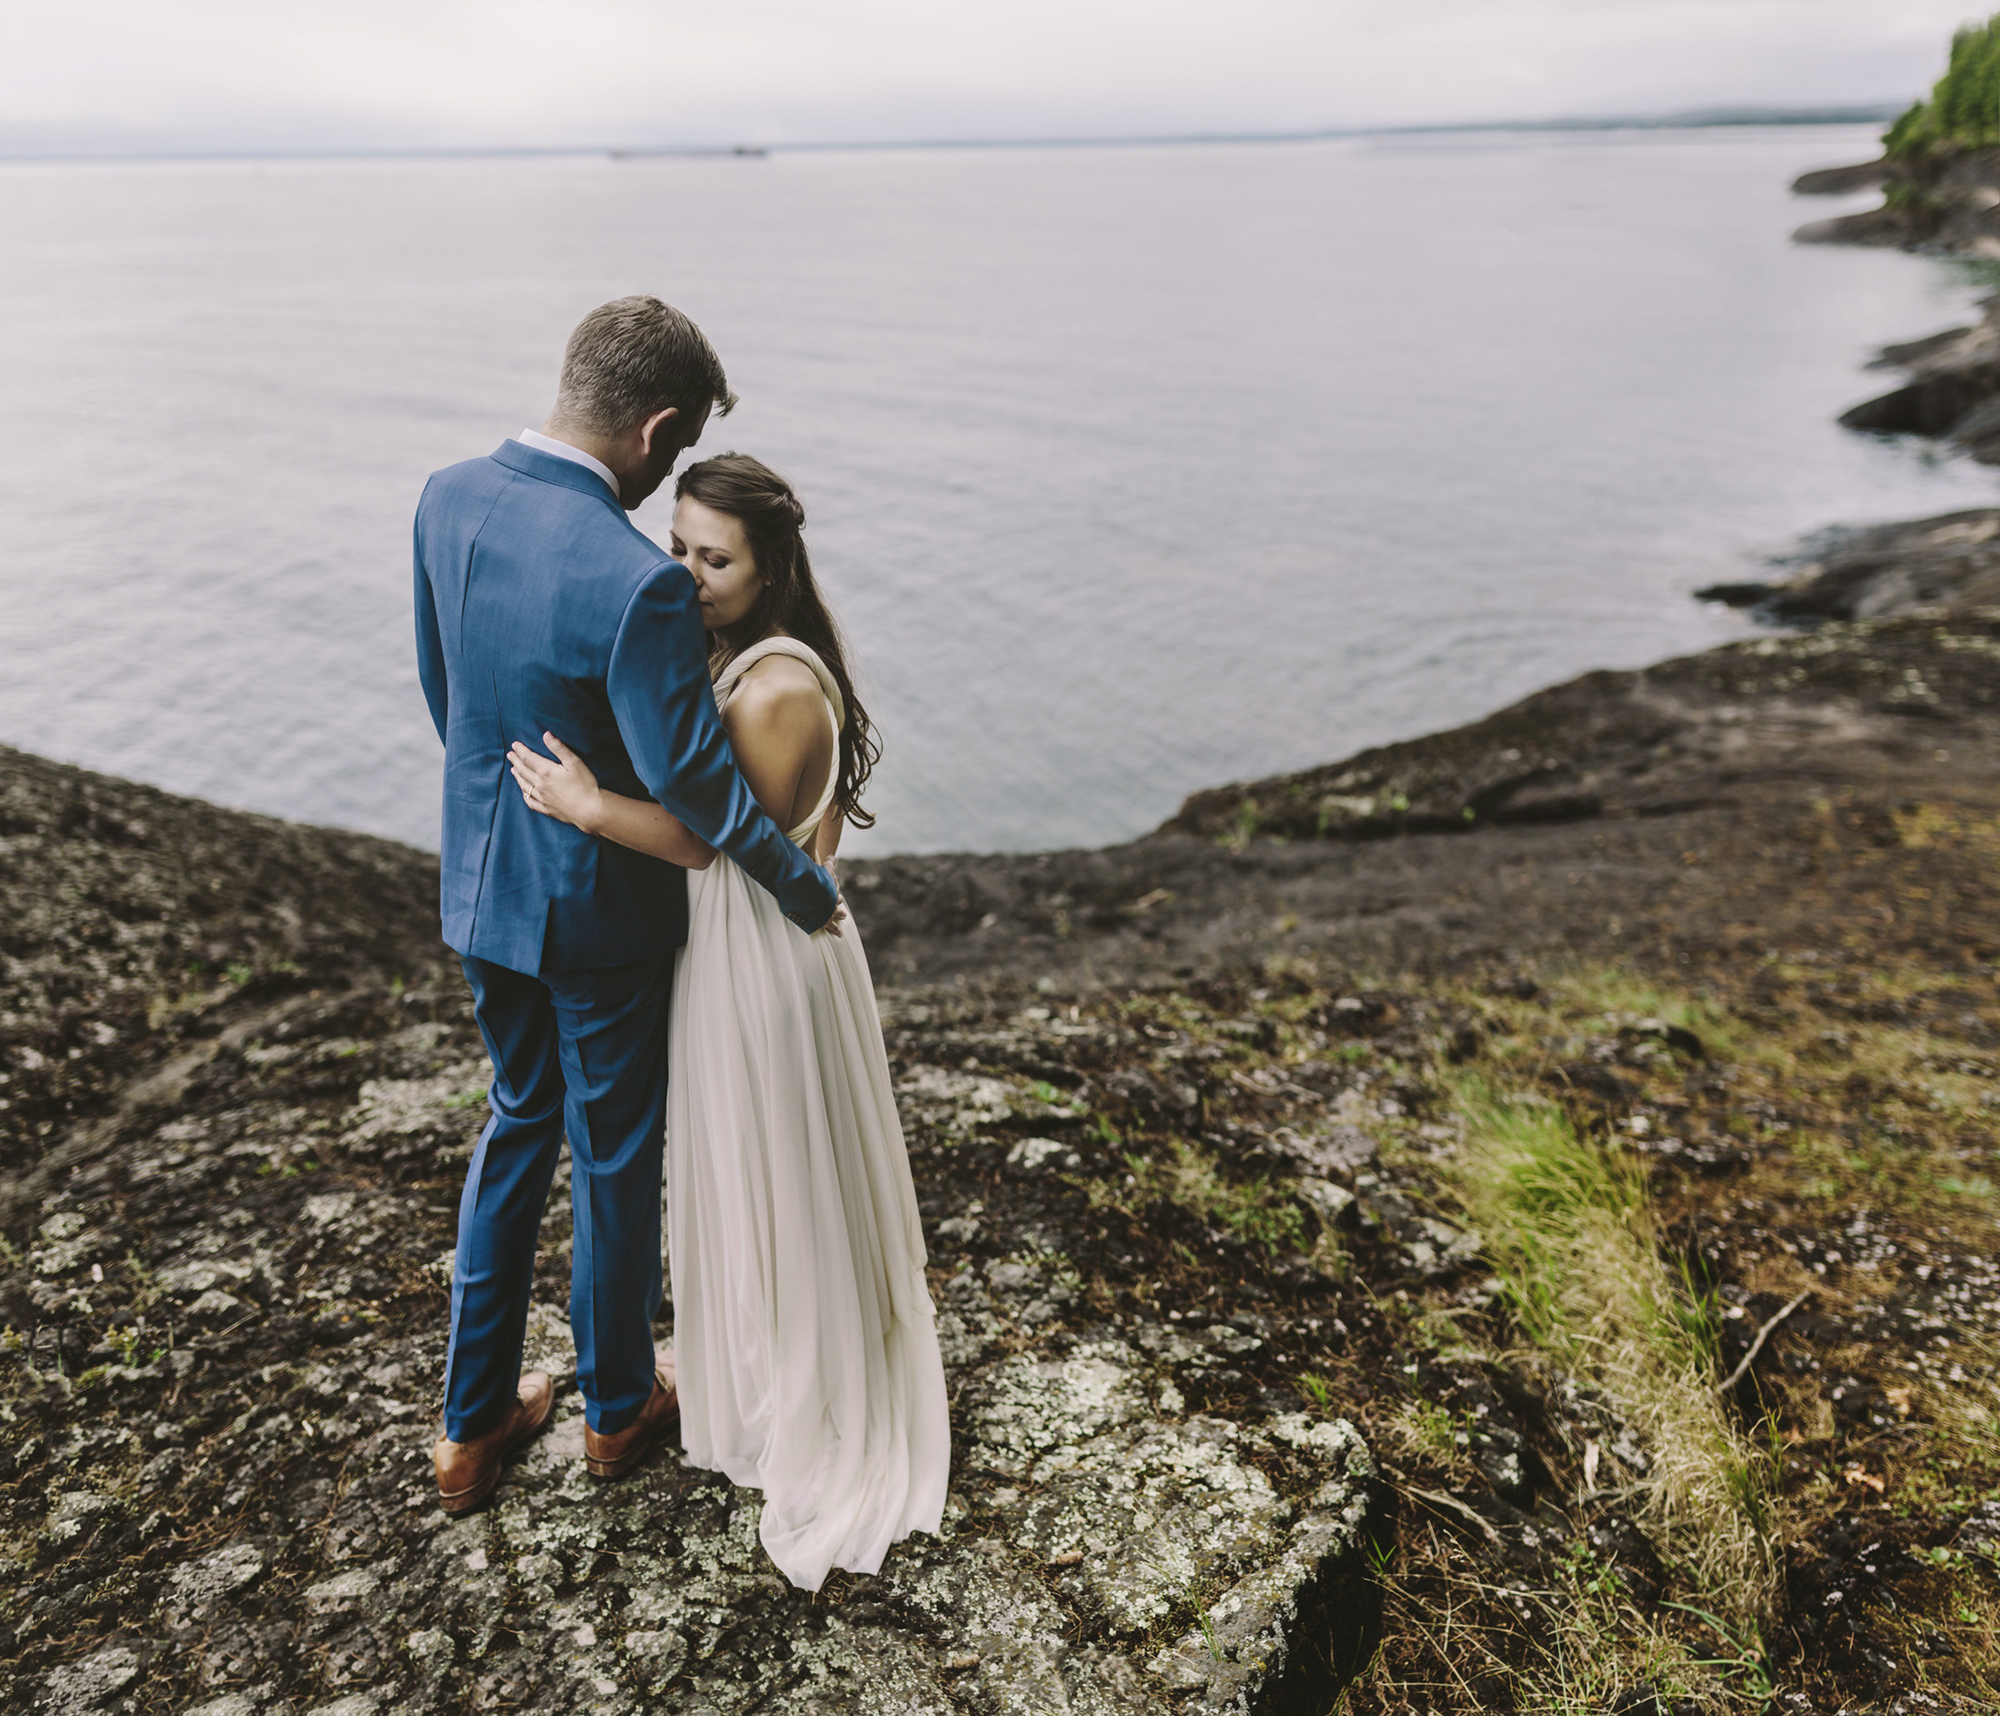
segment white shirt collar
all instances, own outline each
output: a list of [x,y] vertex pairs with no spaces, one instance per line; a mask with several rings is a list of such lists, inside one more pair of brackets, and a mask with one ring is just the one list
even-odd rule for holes
[[516,438],[520,442],[541,451],[572,461],[588,469],[601,478],[609,487],[614,496],[620,496],[620,485],[614,473],[596,458],[574,446],[530,428],[524,428]]

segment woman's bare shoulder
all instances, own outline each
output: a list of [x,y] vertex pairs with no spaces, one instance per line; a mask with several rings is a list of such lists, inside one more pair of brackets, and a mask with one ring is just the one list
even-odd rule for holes
[[810,668],[794,657],[775,654],[760,659],[745,671],[728,703],[732,712],[742,705],[745,713],[767,717],[781,717],[797,711],[815,711],[823,696],[818,680]]
[[758,662],[745,672],[724,707],[724,723],[733,740],[746,752],[763,752],[776,747],[772,754],[793,754],[808,758],[822,751],[827,735],[826,702],[817,680],[808,667],[791,657],[772,656]]

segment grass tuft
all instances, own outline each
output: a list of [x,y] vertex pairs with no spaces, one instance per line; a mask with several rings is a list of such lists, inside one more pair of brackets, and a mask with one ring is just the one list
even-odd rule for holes
[[1161,1198],[1228,1232],[1241,1241],[1261,1247],[1273,1260],[1305,1250],[1305,1214],[1286,1186],[1265,1175],[1237,1182],[1222,1176],[1212,1155],[1185,1139],[1171,1139],[1164,1158],[1127,1154],[1128,1183],[1123,1187],[1093,1188],[1098,1201],[1118,1206],[1134,1217],[1146,1204]]
[[1769,1528],[1767,1458],[1734,1428],[1714,1392],[1714,1335],[1701,1305],[1680,1291],[1660,1256],[1643,1175],[1622,1148],[1583,1137],[1565,1110],[1543,1100],[1522,1103],[1470,1079],[1459,1082],[1455,1103],[1465,1131],[1453,1174],[1520,1330],[1549,1361],[1595,1391],[1648,1451],[1648,1470],[1631,1475],[1662,1542],[1692,1577],[1703,1598],[1739,1628],[1759,1628],[1772,1614],[1778,1581]]

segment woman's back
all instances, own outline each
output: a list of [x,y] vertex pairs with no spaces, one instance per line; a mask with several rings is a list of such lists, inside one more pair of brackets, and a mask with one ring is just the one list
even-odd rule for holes
[[[815,733],[792,806],[788,837],[810,852],[812,839],[836,792],[839,736],[847,716],[838,683],[819,656],[806,644],[785,635],[769,635],[743,650],[728,661],[714,681],[715,697],[728,727],[731,706],[764,692],[771,701],[803,691],[808,699],[816,697],[821,705],[822,730]],[[773,671],[778,663],[797,664],[793,672]],[[742,757],[746,769],[755,766],[753,757]],[[738,728],[731,726],[732,740]],[[801,812],[801,802],[810,808]]]

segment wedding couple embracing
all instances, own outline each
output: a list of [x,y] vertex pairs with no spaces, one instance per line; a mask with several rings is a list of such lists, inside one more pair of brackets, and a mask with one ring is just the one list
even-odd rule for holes
[[[548,423],[430,478],[414,526],[419,675],[445,750],[441,901],[444,939],[461,958],[495,1076],[460,1207],[437,1480],[445,1511],[470,1512],[496,1488],[504,1459],[549,1421],[552,1379],[520,1370],[540,1218],[565,1136],[570,1144],[574,1231],[570,1310],[589,1472],[619,1478],[676,1427],[688,1461],[763,1492],[760,1538],[792,1583],[816,1590],[832,1567],[874,1573],[893,1540],[939,1527],[949,1464],[947,1406],[919,1219],[865,956],[829,869],[845,822],[867,825],[860,795],[878,750],[804,547],[804,510],[784,479],[755,459],[730,452],[692,464],[677,479],[669,552],[628,520],[734,398],[714,349],[690,319],[645,295],[602,305],[574,330]],[[674,1318],[673,1348],[657,1347],[663,1178]]]

